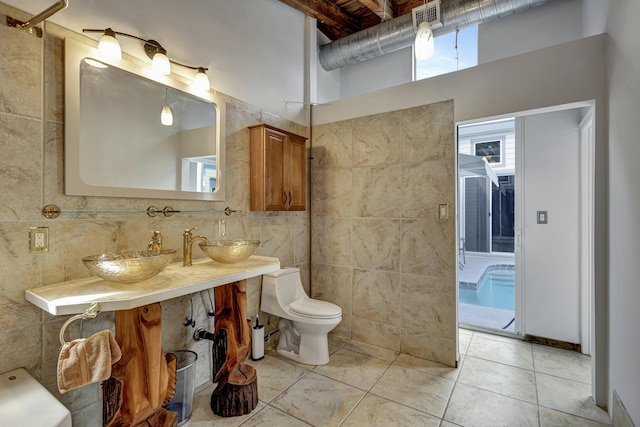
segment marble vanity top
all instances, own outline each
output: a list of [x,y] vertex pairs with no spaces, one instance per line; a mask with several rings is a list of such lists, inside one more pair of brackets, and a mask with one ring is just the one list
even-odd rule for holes
[[181,262],[172,263],[163,271],[154,277],[138,283],[124,284],[106,281],[96,277],[84,278],[25,290],[25,299],[53,315],[81,314],[93,303],[99,303],[102,311],[125,310],[174,298],[271,272],[281,268],[278,258],[259,256],[251,256],[247,260],[234,264],[219,264],[207,258],[193,261],[193,265],[185,267]]

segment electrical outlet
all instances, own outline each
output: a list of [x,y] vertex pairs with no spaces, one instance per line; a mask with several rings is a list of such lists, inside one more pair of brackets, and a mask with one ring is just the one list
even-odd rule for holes
[[218,220],[218,232],[219,236],[226,236],[226,220]]
[[30,252],[48,252],[49,248],[48,233],[48,227],[30,227],[29,232]]

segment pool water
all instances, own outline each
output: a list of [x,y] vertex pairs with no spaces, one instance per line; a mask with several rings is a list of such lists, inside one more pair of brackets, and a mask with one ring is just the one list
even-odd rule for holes
[[514,310],[515,295],[514,291],[515,287],[515,272],[512,270],[489,270],[484,274],[479,283],[476,290],[464,289],[459,289],[459,302],[474,305],[510,310]]

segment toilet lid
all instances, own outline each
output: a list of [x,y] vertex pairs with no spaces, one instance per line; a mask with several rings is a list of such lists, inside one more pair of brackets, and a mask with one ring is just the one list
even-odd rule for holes
[[342,312],[340,307],[334,304],[324,301],[304,298],[293,302],[289,305],[290,311],[299,315],[312,318],[332,318],[340,316]]

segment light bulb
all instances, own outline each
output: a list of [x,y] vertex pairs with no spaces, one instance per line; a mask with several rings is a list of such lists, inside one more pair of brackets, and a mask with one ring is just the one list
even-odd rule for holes
[[199,67],[196,75],[193,81],[193,86],[196,90],[205,91],[210,90],[210,82],[208,76],[207,76],[203,67]]
[[419,25],[415,40],[415,54],[416,60],[420,61],[429,59],[433,56],[434,50],[434,38],[432,30],[430,25],[426,20]]
[[159,51],[154,54],[152,61],[152,69],[157,72],[161,74],[169,75],[171,72],[171,67],[169,59],[164,52]]
[[114,60],[122,60],[122,53],[120,45],[118,41],[115,36],[115,32],[111,28],[107,28],[104,33],[99,42],[98,47],[99,52],[107,58]]
[[168,105],[164,105],[162,109],[161,116],[161,124],[167,126],[172,126],[173,124],[173,115],[171,109]]

